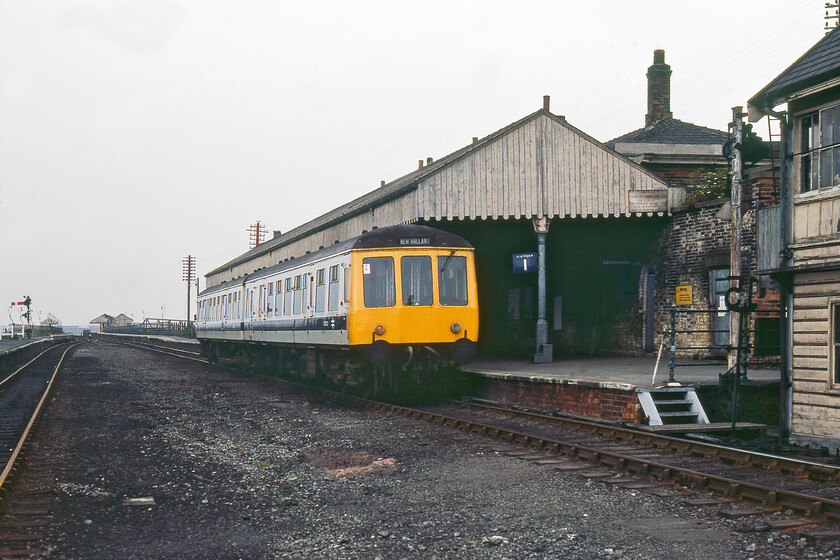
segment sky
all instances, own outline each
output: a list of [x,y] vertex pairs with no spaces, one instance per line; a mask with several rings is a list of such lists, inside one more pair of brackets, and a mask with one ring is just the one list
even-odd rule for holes
[[[248,226],[259,220],[270,230],[287,231],[415,169],[419,159],[438,159],[541,108],[543,95],[551,96],[551,111],[596,139],[606,141],[643,126],[646,109],[646,73],[655,49],[664,49],[672,70],[671,109],[677,119],[726,131],[734,106],[740,106],[824,36],[824,0],[633,0],[574,1],[560,0],[295,1],[273,0],[1,0],[0,5],[0,314],[0,325],[19,316],[9,304],[31,296],[35,321],[51,314],[67,325],[84,324],[101,314],[185,319],[188,288],[182,278],[182,258],[194,255],[203,289],[204,274],[249,249]],[[766,121],[755,126],[766,136]]]

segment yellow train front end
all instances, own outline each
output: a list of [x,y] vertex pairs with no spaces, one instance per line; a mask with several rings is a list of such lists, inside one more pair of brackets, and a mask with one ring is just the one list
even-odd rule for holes
[[351,255],[347,330],[350,347],[361,348],[371,362],[378,365],[398,362],[403,368],[467,363],[474,358],[479,327],[474,250],[458,236],[416,236],[394,239],[394,246],[353,249]]

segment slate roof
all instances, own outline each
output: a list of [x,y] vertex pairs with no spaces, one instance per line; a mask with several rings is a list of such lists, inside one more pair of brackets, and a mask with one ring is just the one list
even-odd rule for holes
[[840,78],[840,26],[823,38],[760,91],[749,100],[748,104],[751,108],[762,112],[767,106],[771,108],[787,100],[789,96],[832,79]]
[[633,131],[605,143],[608,148],[615,149],[616,144],[638,143],[645,144],[676,144],[699,145],[719,145],[725,143],[729,138],[729,134],[726,132],[704,127],[672,118],[665,118],[657,121],[650,126]]

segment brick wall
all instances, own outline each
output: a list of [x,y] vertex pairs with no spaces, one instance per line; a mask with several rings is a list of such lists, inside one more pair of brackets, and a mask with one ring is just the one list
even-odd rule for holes
[[[710,294],[710,269],[729,267],[731,223],[723,210],[726,199],[698,203],[686,210],[675,212],[660,239],[660,247],[655,265],[657,272],[656,297],[655,301],[657,345],[670,325],[670,308],[675,302],[676,287],[690,285],[693,290],[693,309],[711,309]],[[777,182],[771,177],[758,177],[748,181],[744,190],[741,249],[743,274],[751,274],[755,269],[756,207],[779,203]],[[779,293],[768,288],[763,298],[755,299],[759,312],[755,315],[762,320],[762,329],[778,319]],[[677,313],[677,330],[707,331],[712,329],[712,316],[706,313],[688,314]],[[696,332],[678,334],[677,346],[710,346],[713,342],[711,333]],[[775,363],[779,356],[765,347],[761,355],[754,355],[750,358],[753,363]],[[693,349],[679,352],[680,357],[707,357],[715,354],[712,350]],[[753,345],[757,341],[753,335]]]
[[482,392],[483,398],[538,410],[556,412],[616,422],[639,423],[643,417],[641,408],[634,390],[606,388],[597,385],[550,383],[536,381],[482,378]]

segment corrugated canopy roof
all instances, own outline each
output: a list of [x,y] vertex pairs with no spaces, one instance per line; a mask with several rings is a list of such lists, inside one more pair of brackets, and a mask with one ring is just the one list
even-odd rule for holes
[[[553,114],[545,109],[541,109],[521,119],[436,161],[432,162],[327,213],[262,244],[254,248],[206,274],[209,277],[233,268],[267,253],[330,227],[342,221],[375,208],[416,188],[418,184],[426,178],[437,173],[442,169],[486,147],[502,137],[540,117],[546,117],[568,130],[578,137],[602,147],[601,143],[566,122],[564,118]],[[619,159],[665,189],[668,187],[659,177],[620,154],[611,152],[614,157]]]

